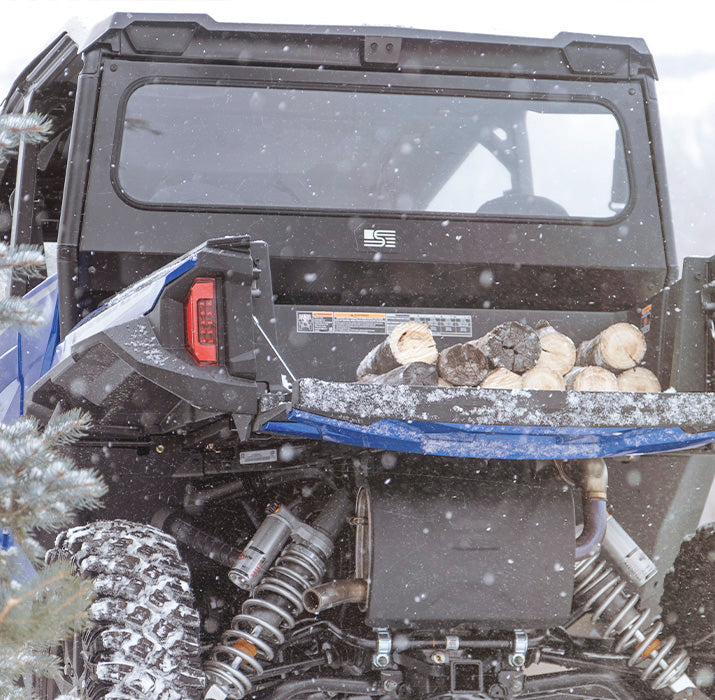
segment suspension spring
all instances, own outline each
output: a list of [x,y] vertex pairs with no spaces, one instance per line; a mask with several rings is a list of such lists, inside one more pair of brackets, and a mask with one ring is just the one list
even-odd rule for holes
[[643,681],[647,681],[652,689],[661,689],[673,684],[684,675],[690,659],[684,650],[671,653],[676,643],[675,637],[671,636],[664,640],[658,638],[664,625],[648,608],[640,612],[638,605],[641,596],[626,590],[627,582],[603,559],[594,555],[576,563],[574,597],[581,615],[591,611],[593,623],[602,620],[607,626],[602,636],[616,638],[615,652],[620,653],[633,648],[627,666],[637,668]]
[[[250,692],[253,684],[251,678],[263,673],[263,663],[269,663],[274,657],[274,648],[285,642],[285,632],[295,627],[297,617],[303,612],[302,597],[303,592],[321,581],[325,570],[325,563],[321,554],[306,545],[293,542],[285,547],[273,566],[242,606],[241,613],[233,618],[229,629],[222,635],[220,643],[215,647],[210,658],[203,666],[209,681],[222,689],[225,697],[238,700]],[[220,697],[211,695],[210,689],[205,698]]]

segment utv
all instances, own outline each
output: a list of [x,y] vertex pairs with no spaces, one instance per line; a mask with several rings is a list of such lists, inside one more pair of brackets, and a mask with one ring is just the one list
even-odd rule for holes
[[[41,145],[24,144],[0,172],[0,198],[7,241],[56,247],[57,272],[35,287],[15,278],[11,294],[28,294],[47,310],[47,328],[32,336],[4,333],[0,354],[4,421],[26,412],[46,422],[55,411],[79,406],[92,416],[92,434],[71,449],[78,462],[97,467],[111,487],[104,508],[59,537],[48,558],[71,558],[78,572],[95,580],[94,628],[62,645],[65,682],[40,689],[46,699],[75,688],[89,698],[343,698],[496,699],[696,697],[712,682],[712,536],[707,528],[679,549],[682,538],[696,529],[713,477],[715,260],[687,259],[678,275],[651,56],[642,40],[567,34],[543,40],[379,28],[263,26],[214,23],[208,16],[116,14],[82,48],[63,34],[19,76],[1,109],[6,113],[41,112],[53,119],[53,138]],[[660,393],[524,390],[355,383],[355,369],[362,358],[403,322],[425,323],[441,348],[482,336],[499,323],[534,325],[544,319],[579,344],[613,323],[634,323],[648,342],[644,361],[667,391]]]

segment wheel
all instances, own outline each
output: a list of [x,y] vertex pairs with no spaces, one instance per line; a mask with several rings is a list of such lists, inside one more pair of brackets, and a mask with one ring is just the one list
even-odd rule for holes
[[666,631],[675,635],[679,643],[686,648],[692,659],[688,674],[699,687],[711,697],[715,699],[715,686],[713,679],[715,668],[715,595],[712,590],[715,579],[715,522],[700,527],[693,536],[684,539],[672,569],[665,576],[661,604]]
[[199,656],[199,617],[193,606],[188,567],[182,562],[173,538],[151,526],[116,520],[95,522],[66,531],[58,536],[54,548],[47,553],[47,560],[71,559],[80,575],[93,579],[96,598],[89,610],[89,617],[95,624],[91,629],[64,643],[60,651],[66,680],[44,694],[46,698],[73,690],[90,700],[190,700],[203,698],[204,679]]

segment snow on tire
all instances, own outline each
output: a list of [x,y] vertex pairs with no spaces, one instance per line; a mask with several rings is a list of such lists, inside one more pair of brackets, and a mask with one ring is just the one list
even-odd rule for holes
[[700,526],[692,535],[685,538],[671,570],[665,576],[661,604],[667,634],[674,634],[691,656],[691,663],[688,672],[695,683],[704,693],[715,700],[715,635],[715,600],[712,589],[715,578],[715,522]]
[[152,526],[120,520],[95,522],[66,531],[58,536],[53,549],[48,552],[46,560],[70,559],[82,576],[93,579],[96,596],[88,615],[96,625],[82,637],[83,668],[74,684],[88,697],[127,700],[190,700],[202,698],[205,681],[199,657],[199,617],[193,606],[193,597],[189,584],[189,569],[182,561],[173,538]]

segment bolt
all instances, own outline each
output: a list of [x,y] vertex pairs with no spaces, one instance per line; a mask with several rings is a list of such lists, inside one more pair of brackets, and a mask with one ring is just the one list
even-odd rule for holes
[[524,655],[520,654],[514,654],[512,657],[512,663],[513,665],[518,667],[522,666],[525,662],[525,659]]
[[388,665],[389,663],[389,659],[387,655],[382,654],[375,656],[375,665],[379,667],[384,667]]
[[165,446],[161,444],[157,445],[156,444],[155,450],[157,454],[162,454],[165,450]]
[[522,691],[524,687],[523,678],[515,678],[511,685],[511,691],[514,693],[518,693]]
[[447,661],[447,655],[443,652],[439,651],[431,654],[431,659],[434,663],[439,664],[445,664]]
[[386,679],[383,684],[383,687],[385,691],[390,692],[396,689],[398,685],[397,681],[393,679]]

